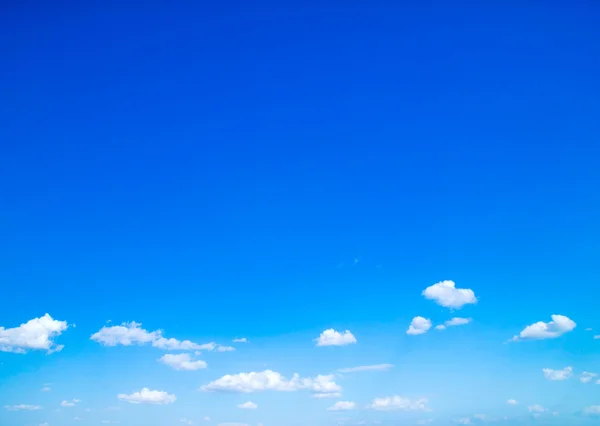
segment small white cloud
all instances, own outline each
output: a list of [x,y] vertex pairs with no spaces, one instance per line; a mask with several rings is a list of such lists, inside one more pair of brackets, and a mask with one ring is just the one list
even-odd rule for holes
[[233,347],[229,346],[224,346],[218,345],[217,347],[217,351],[220,352],[229,352],[237,350]]
[[586,407],[583,411],[585,413],[584,414],[596,416],[600,416],[600,405],[594,405]]
[[46,386],[47,387],[44,387],[40,390],[43,392],[47,392],[51,391],[51,388]]
[[413,400],[398,396],[393,396],[389,397],[375,398],[369,406],[369,408],[379,411],[404,410],[408,411],[411,410],[429,411],[427,404],[428,400],[424,398]]
[[425,298],[432,300],[439,305],[447,308],[458,309],[462,308],[465,304],[474,304],[478,301],[472,289],[464,289],[456,288],[454,282],[450,280],[445,280],[426,288],[422,293]]
[[528,411],[532,413],[542,413],[547,411],[547,409],[538,404],[536,404],[528,407]]
[[42,407],[38,405],[20,404],[19,405],[15,405],[11,406],[8,405],[4,406],[5,409],[11,411],[33,411],[40,410]]
[[206,368],[207,366],[206,362],[199,360],[193,360],[190,354],[186,353],[180,354],[166,354],[161,357],[158,361],[162,363],[171,367],[176,370],[192,371]]
[[338,401],[332,406],[327,409],[329,411],[346,411],[355,409],[356,404],[354,402],[348,401]]
[[470,418],[466,417],[464,418],[458,419],[456,422],[463,425],[471,425],[472,423]]
[[596,377],[599,375],[596,373],[595,373],[584,371],[580,376],[580,382],[585,383],[587,383],[591,381]]
[[163,391],[151,390],[147,388],[143,388],[141,391],[133,393],[129,395],[125,394],[119,394],[118,398],[124,401],[135,404],[167,404],[175,402],[177,396]]
[[249,409],[253,410],[258,408],[258,405],[250,401],[248,401],[248,402],[240,404],[237,407],[241,409]]
[[519,402],[514,399],[509,399],[508,401],[507,399],[507,404],[512,405],[517,405],[518,403]]
[[201,390],[205,391],[250,393],[254,392],[271,391],[295,391],[304,389],[313,391],[315,393],[339,393],[342,388],[333,381],[334,375],[320,375],[313,378],[300,378],[299,374],[294,374],[291,379],[287,379],[277,372],[270,370],[259,372],[241,373],[233,375],[226,375],[202,387]]
[[375,365],[361,366],[349,368],[345,368],[338,370],[338,372],[343,373],[350,373],[368,371],[386,371],[394,367],[394,365],[390,364],[379,364]]
[[77,421],[81,421],[85,419],[76,416],[76,417],[73,418],[73,420]]
[[202,419],[205,421],[211,421],[210,417],[206,416]]
[[32,319],[25,323],[15,328],[8,328],[0,327],[0,351],[24,354],[31,350],[44,350],[48,353],[58,352],[63,349],[64,345],[57,345],[53,340],[62,334],[68,327],[67,321],[62,321],[54,320],[49,314],[45,314],[44,316]]
[[329,329],[322,332],[319,338],[315,339],[317,346],[341,346],[358,343],[355,337],[348,329],[343,333],[338,332],[333,329]]
[[576,323],[566,316],[560,315],[551,315],[552,321],[545,323],[541,321],[528,326],[522,330],[519,336],[514,336],[512,340],[515,341],[519,340],[538,339],[547,339],[556,338],[575,329]]
[[43,422],[45,423],[42,423],[38,426],[49,426],[49,423],[47,422]]
[[190,425],[190,426],[194,424],[191,420],[184,418],[183,418],[179,421],[185,424]]
[[116,326],[104,327],[89,338],[105,346],[114,346],[121,345],[125,346],[150,344],[154,347],[165,350],[181,350],[198,351],[205,350],[212,351],[219,347],[213,342],[204,344],[200,344],[187,340],[181,341],[177,339],[164,337],[162,330],[148,331],[142,328],[141,323],[129,322]]
[[237,343],[246,343],[248,342],[247,338],[237,338],[232,340],[234,341],[232,342]]
[[82,402],[78,399],[74,399],[70,401],[64,400],[59,404],[63,407],[72,407],[76,405],[77,403]]
[[337,392],[335,393],[316,393],[311,396],[314,398],[319,398],[317,399],[328,398],[339,398],[341,395],[341,393]]
[[416,316],[418,317],[413,318],[409,327],[405,334],[412,335],[418,335],[426,333],[431,327],[431,322],[430,320],[420,316]]
[[600,335],[596,335],[592,338],[596,340],[599,339],[600,339]]
[[544,375],[546,379],[554,381],[560,381],[568,379],[572,376],[573,368],[569,366],[561,370],[556,370],[545,368],[542,370]]

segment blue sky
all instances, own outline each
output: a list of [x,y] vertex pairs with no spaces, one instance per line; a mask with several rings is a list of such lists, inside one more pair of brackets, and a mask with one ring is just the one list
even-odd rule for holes
[[0,424],[8,426],[121,425],[207,425],[295,426],[428,424],[595,425],[600,419],[600,322],[598,315],[600,184],[600,38],[598,5],[587,1],[505,2],[432,1],[426,2],[213,2],[54,2],[4,2],[0,19],[0,236]]

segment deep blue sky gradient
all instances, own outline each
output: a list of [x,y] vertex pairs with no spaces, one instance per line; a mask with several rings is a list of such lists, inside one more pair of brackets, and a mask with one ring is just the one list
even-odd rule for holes
[[[3,2],[0,13],[0,281],[2,285],[1,326],[12,327],[45,313],[77,324],[61,356],[72,358],[71,347],[84,357],[97,348],[86,339],[107,321],[140,321],[150,329],[165,328],[171,336],[212,338],[246,336],[273,341],[298,332],[316,336],[325,328],[393,327],[401,338],[408,321],[432,304],[419,295],[424,288],[445,278],[477,291],[480,309],[471,313],[492,344],[530,360],[545,350],[562,360],[565,354],[589,358],[600,353],[589,336],[546,347],[507,349],[500,344],[527,325],[558,313],[570,316],[581,326],[597,327],[600,225],[600,6],[593,1],[560,1],[270,2]],[[25,370],[10,353],[13,379]],[[391,343],[396,356],[403,349]]]

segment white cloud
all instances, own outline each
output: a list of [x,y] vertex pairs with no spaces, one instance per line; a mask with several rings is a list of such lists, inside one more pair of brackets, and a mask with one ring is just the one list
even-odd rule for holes
[[38,426],[49,426],[49,423],[45,422],[43,423],[42,423]]
[[63,349],[64,345],[58,345],[54,342],[54,338],[60,336],[68,327],[67,321],[62,321],[54,320],[49,314],[45,314],[44,316],[32,319],[18,327],[12,328],[8,328],[0,327],[0,351],[24,354],[31,350],[45,350],[49,353],[58,352]]
[[348,373],[368,371],[386,371],[394,367],[394,365],[390,364],[377,364],[379,365],[375,365],[361,366],[349,368],[345,368],[338,370],[338,372],[343,373]]
[[343,333],[338,332],[333,329],[329,329],[322,332],[319,338],[315,339],[317,346],[342,346],[357,343],[355,336],[348,330]]
[[203,391],[231,392],[248,393],[266,391],[295,391],[303,389],[311,390],[316,393],[335,393],[341,391],[341,387],[333,381],[334,375],[320,375],[314,378],[300,378],[298,374],[294,374],[292,378],[288,380],[279,373],[271,370],[266,370],[261,372],[240,373],[233,375],[226,375],[202,387]]
[[507,404],[512,405],[517,405],[518,403],[519,402],[514,399],[509,399],[507,402]]
[[73,420],[77,421],[81,421],[85,419],[76,416],[76,417],[73,418]]
[[465,425],[469,425],[472,424],[471,419],[467,417],[466,418],[462,418],[457,420],[457,423]]
[[42,392],[46,392],[51,391],[51,388],[47,386],[43,387],[41,390]]
[[203,369],[207,367],[207,363],[201,360],[192,360],[191,354],[185,353],[179,354],[166,354],[161,357],[158,361],[163,363],[171,367],[176,370],[192,371],[200,369]]
[[143,388],[141,391],[133,393],[129,395],[125,394],[119,394],[118,397],[119,399],[135,404],[167,404],[175,402],[177,396],[173,394],[168,394],[167,392],[154,390],[150,390],[147,388]]
[[455,317],[450,320],[446,321],[443,325],[437,325],[435,328],[438,330],[444,330],[449,327],[452,327],[456,326],[465,325],[471,322],[473,320],[470,318],[465,318]]
[[237,343],[246,343],[248,342],[247,338],[237,338],[232,340],[234,341],[232,342]]
[[423,398],[416,400],[412,400],[398,396],[393,396],[389,397],[375,398],[369,406],[372,409],[380,411],[403,410],[415,410],[428,411],[427,403],[427,399]]
[[211,421],[210,417],[206,416],[202,419],[205,421]]
[[74,399],[70,401],[64,400],[59,404],[63,407],[72,407],[76,405],[77,403],[82,402],[78,399]]
[[585,413],[583,414],[592,415],[600,415],[600,405],[594,405],[586,407],[583,411]]
[[253,410],[258,408],[258,405],[250,401],[247,402],[242,404],[239,404],[237,407],[241,409],[249,409]]
[[545,368],[542,370],[544,375],[546,379],[556,381],[560,381],[565,380],[571,377],[573,370],[573,368],[569,366],[561,370],[556,370]]
[[587,383],[591,381],[596,377],[599,375],[596,373],[594,373],[585,371],[581,374],[580,378],[580,382],[585,383]]
[[220,352],[229,352],[237,350],[233,347],[229,346],[221,346],[220,344],[217,348],[217,351]]
[[566,316],[560,315],[551,315],[552,321],[545,323],[541,321],[528,326],[520,332],[519,336],[514,336],[512,341],[531,339],[545,339],[556,338],[566,333],[571,331],[576,327],[576,323]]
[[203,350],[212,351],[219,348],[220,346],[212,342],[204,344],[200,344],[187,340],[182,341],[172,338],[165,338],[162,334],[162,330],[157,330],[150,332],[140,327],[141,323],[132,322],[114,326],[105,326],[89,338],[106,346],[114,346],[121,345],[125,346],[136,345],[142,345],[150,343],[154,347],[165,350],[194,350],[199,351]]
[[467,304],[474,304],[478,301],[472,289],[464,289],[456,288],[454,282],[450,280],[444,280],[446,281],[439,282],[425,289],[421,294],[426,298],[435,301],[437,304],[447,308],[458,309]]
[[532,413],[542,413],[546,411],[547,411],[547,409],[538,404],[536,404],[528,407],[528,411]]
[[194,424],[192,421],[186,418],[183,418],[179,421],[185,424],[190,425],[190,426]]
[[311,396],[314,398],[319,398],[317,399],[328,398],[337,398],[341,396],[341,393],[337,392],[338,393],[316,393]]
[[413,318],[411,324],[405,334],[412,335],[418,335],[426,333],[431,327],[431,322],[430,320],[420,316],[418,316]]
[[596,340],[599,339],[600,339],[600,335],[596,335],[592,338]]
[[332,406],[327,409],[329,411],[346,411],[355,409],[356,404],[354,402],[348,401],[338,401]]
[[42,407],[38,405],[20,404],[19,405],[15,405],[11,406],[7,405],[4,407],[6,410],[13,411],[33,411],[40,410]]

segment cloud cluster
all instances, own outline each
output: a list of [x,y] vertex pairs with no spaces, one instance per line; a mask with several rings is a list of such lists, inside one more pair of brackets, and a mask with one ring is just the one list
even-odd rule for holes
[[413,400],[395,395],[389,397],[375,398],[369,406],[369,408],[379,411],[391,411],[395,410],[412,411],[430,411],[427,406],[428,400],[424,398]]
[[338,401],[332,406],[327,409],[329,411],[346,411],[355,409],[356,405],[354,402],[348,401]]
[[438,330],[444,330],[449,327],[453,327],[458,326],[469,324],[472,320],[471,318],[467,318],[455,317],[451,319],[444,322],[444,324],[441,324],[435,327]]
[[167,404],[175,402],[177,396],[163,391],[151,390],[147,388],[143,388],[141,391],[130,394],[119,394],[118,398],[124,401],[134,404]]
[[241,373],[233,375],[226,375],[200,388],[207,392],[228,392],[249,393],[267,391],[280,391],[284,392],[301,390],[306,389],[318,394],[324,394],[339,393],[342,388],[333,381],[334,375],[320,375],[313,378],[300,378],[299,374],[294,374],[291,379],[287,379],[279,373],[271,370],[267,370],[260,372]]
[[406,334],[411,335],[418,335],[426,333],[430,329],[432,324],[430,320],[420,316],[416,316],[418,317],[413,318],[409,327],[406,332]]
[[448,308],[455,309],[459,309],[468,304],[474,304],[478,301],[472,289],[466,289],[456,288],[455,283],[450,280],[445,280],[428,287],[421,293],[427,299],[432,300],[439,305]]
[[343,334],[333,329],[329,329],[322,332],[320,336],[315,340],[317,346],[341,346],[358,343],[355,337],[348,329]]
[[551,315],[552,321],[547,323],[540,321],[526,327],[522,330],[518,336],[514,336],[512,340],[515,341],[520,340],[543,339],[550,339],[559,337],[575,329],[576,323],[566,316],[560,315]]
[[219,345],[213,342],[204,344],[200,344],[187,340],[181,341],[177,339],[164,337],[162,329],[149,332],[141,327],[142,323],[130,322],[115,326],[105,326],[97,332],[92,335],[90,339],[106,346],[112,346],[123,345],[123,346],[151,344],[155,348],[166,350],[199,351],[205,350],[210,351],[216,350],[220,352],[236,350],[235,348]]
[[8,328],[0,327],[0,351],[24,354],[31,350],[44,350],[48,353],[58,352],[63,349],[64,345],[59,345],[54,342],[54,338],[60,336],[68,327],[67,321],[62,321],[54,320],[47,312],[44,316],[32,319],[25,323],[15,328]]
[[544,375],[546,379],[554,381],[560,381],[565,380],[571,377],[573,372],[573,368],[569,366],[561,370],[556,370],[545,368],[542,370]]

